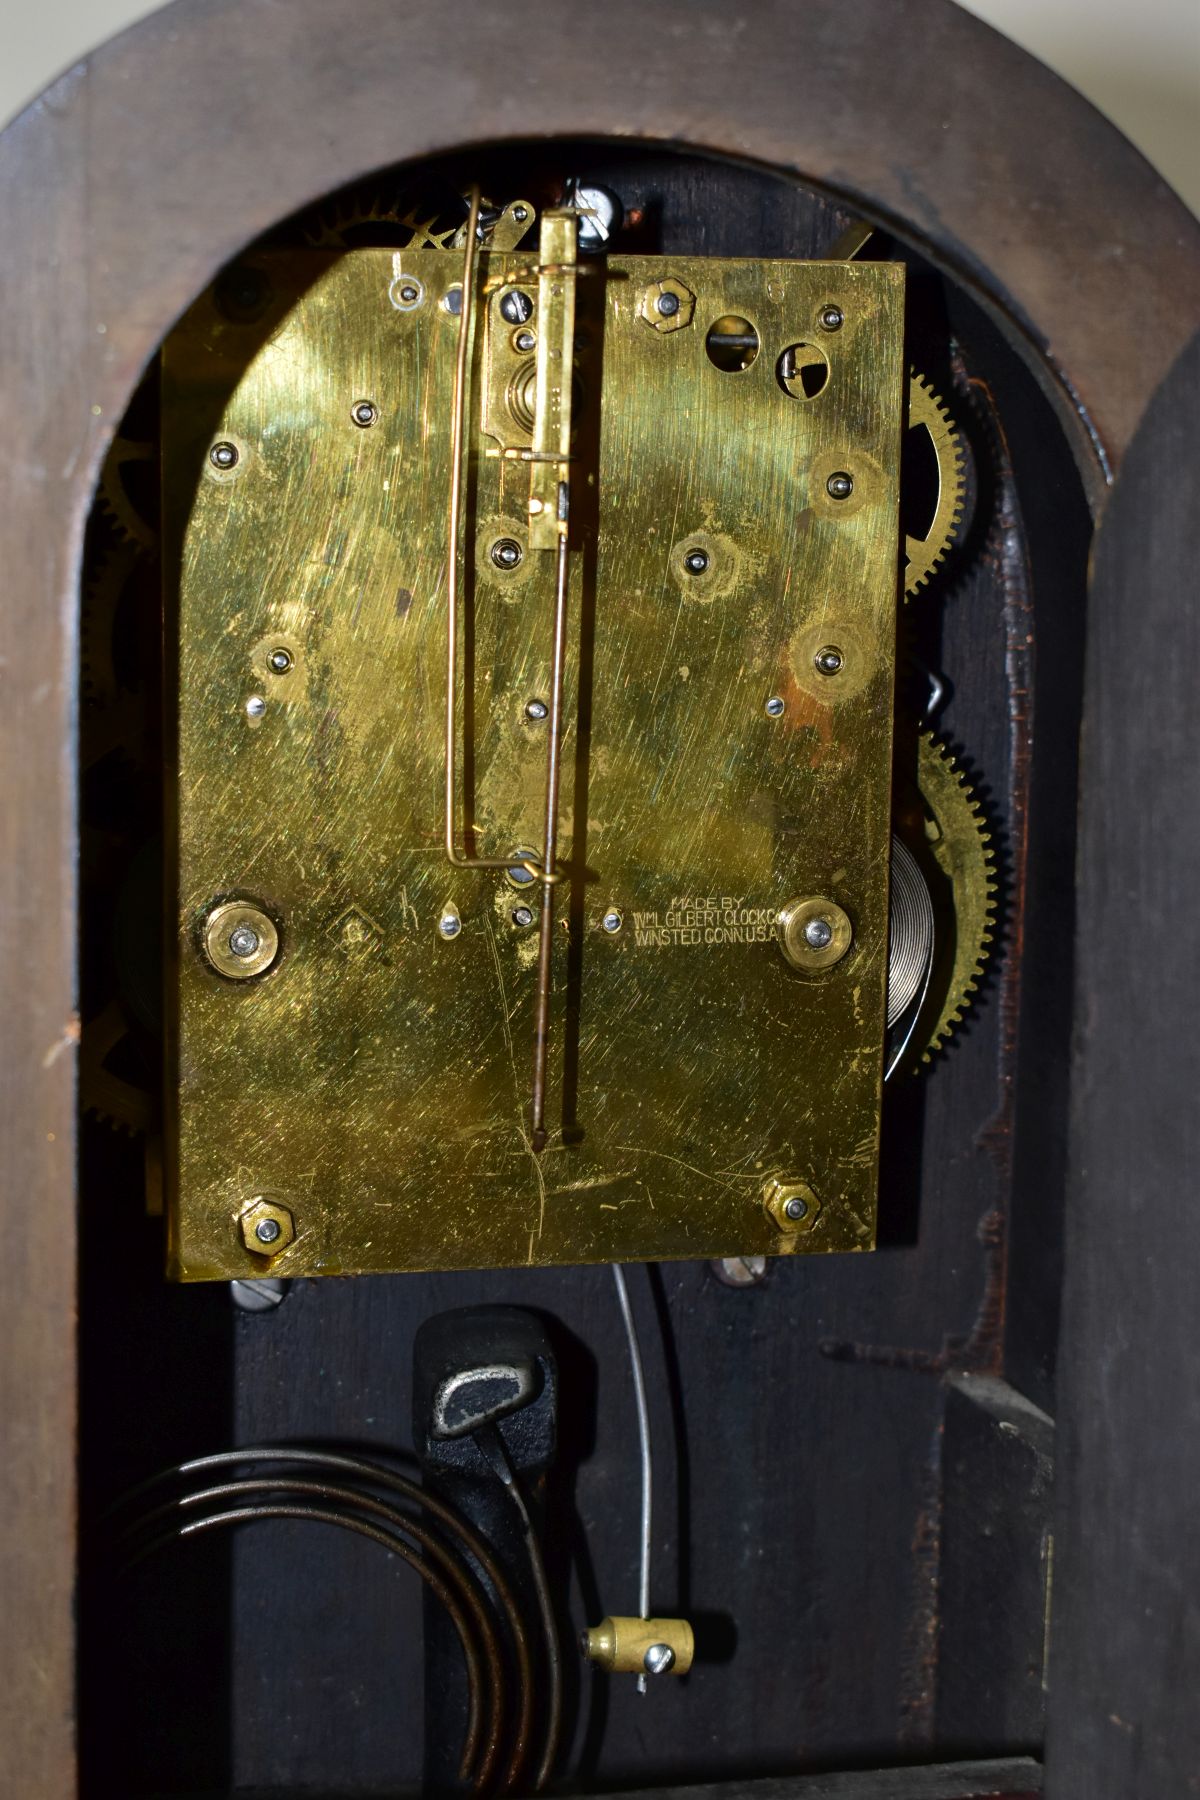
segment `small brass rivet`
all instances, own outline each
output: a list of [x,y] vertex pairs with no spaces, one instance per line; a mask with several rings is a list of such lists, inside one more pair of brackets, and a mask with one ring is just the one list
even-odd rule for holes
[[417,307],[423,299],[424,291],[419,281],[410,276],[400,276],[393,281],[389,290],[389,296],[394,307],[398,310],[411,310]]

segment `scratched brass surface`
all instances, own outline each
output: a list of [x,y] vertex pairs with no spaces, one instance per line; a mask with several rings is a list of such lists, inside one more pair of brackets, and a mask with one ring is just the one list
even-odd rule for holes
[[[168,1083],[170,1269],[187,1278],[868,1249],[873,1242],[884,1024],[903,298],[899,266],[619,258],[579,276],[568,659],[546,1152],[536,1159],[527,1144],[535,930],[512,923],[519,895],[501,873],[450,870],[442,852],[447,458],[456,319],[440,302],[461,273],[458,256],[436,251],[262,256],[271,297],[263,319],[234,323],[202,298],[170,337],[164,359],[165,486],[177,601],[177,801],[171,823],[179,910]],[[480,255],[480,314],[472,361],[464,528],[462,808],[477,855],[540,848],[546,730],[524,711],[548,686],[555,557],[528,547],[529,467],[485,452],[530,441],[528,357],[498,313],[500,274],[536,268],[536,251]],[[280,953],[259,978],[228,981],[205,960],[202,925],[214,904],[250,900],[277,923]],[[790,966],[776,941],[775,916],[790,900],[825,895],[851,918],[854,942],[837,964],[810,975]],[[289,1210],[296,1237],[270,1264],[245,1249],[238,1217],[259,1195]],[[717,370],[704,348],[709,325],[729,316],[751,320],[761,347],[745,371]],[[814,400],[792,399],[775,376],[785,347],[813,342],[829,361],[827,386]],[[645,289],[667,275],[697,297],[689,325],[661,333],[637,313]],[[804,1184],[817,1203],[783,1231],[763,1200],[772,1178]],[[489,552],[500,537],[524,548],[515,570],[497,569]],[[838,676],[821,675],[812,658],[828,643],[843,653]],[[845,311],[842,330],[821,336],[816,318],[829,301]],[[397,308],[398,274],[420,281],[421,304]],[[238,450],[232,470],[213,467],[214,441]],[[839,504],[825,484],[845,471],[855,490]],[[379,410],[366,429],[351,418],[363,398]],[[448,906],[463,923],[450,940],[437,927]]]

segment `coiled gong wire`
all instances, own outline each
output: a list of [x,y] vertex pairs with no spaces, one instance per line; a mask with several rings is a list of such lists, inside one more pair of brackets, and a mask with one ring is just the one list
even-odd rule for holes
[[[468,1706],[460,1773],[474,1794],[515,1792],[523,1785],[533,1739],[534,1659],[526,1619],[489,1545],[457,1511],[404,1475],[373,1461],[320,1448],[248,1447],[196,1458],[161,1472],[122,1497],[110,1514],[117,1565],[123,1574],[170,1545],[215,1530],[270,1519],[297,1519],[343,1528],[380,1545],[414,1569],[451,1618],[462,1649],[468,1684]],[[557,1752],[562,1708],[549,1708],[529,1791],[538,1791],[549,1777]],[[506,1689],[501,1632],[511,1644],[517,1691],[515,1710]],[[553,1678],[558,1670],[559,1648],[549,1624],[542,1655]],[[224,1477],[159,1499],[168,1490],[210,1473]],[[422,1510],[430,1524],[402,1511],[391,1494]],[[527,1535],[531,1558],[540,1564],[540,1550]],[[137,1502],[158,1501],[136,1512]]]

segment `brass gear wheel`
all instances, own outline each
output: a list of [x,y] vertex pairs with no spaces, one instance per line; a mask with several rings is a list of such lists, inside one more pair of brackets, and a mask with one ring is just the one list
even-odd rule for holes
[[154,444],[117,436],[113,441],[104,462],[100,482],[100,510],[121,540],[144,549],[156,550],[158,538],[156,526],[147,506],[139,496],[139,485],[153,486],[158,449]]
[[905,535],[906,566],[905,579],[905,598],[912,598],[925,584],[953,542],[961,522],[964,491],[964,463],[962,445],[948,411],[931,386],[917,371],[910,369],[908,395],[908,432],[926,430],[937,466],[937,495],[932,517],[923,536]]
[[459,227],[457,223],[445,229],[436,229],[438,222],[436,212],[425,218],[420,215],[428,209],[428,204],[409,203],[411,195],[388,196],[378,191],[359,189],[333,203],[316,214],[304,230],[304,240],[311,248],[347,250],[370,235],[371,226],[392,235],[406,229],[410,235],[401,247],[414,249],[449,248]]
[[114,999],[95,1017],[85,1023],[80,1042],[80,1089],[84,1110],[117,1129],[136,1135],[144,1134],[156,1123],[157,1111],[153,1095],[140,1070],[129,1071],[133,1038],[122,1004]]
[[[919,805],[911,805],[900,834],[944,877],[943,914],[924,1013],[918,1021],[913,1041],[914,1057],[928,1064],[971,1009],[994,940],[997,903],[995,858],[985,813],[949,749],[928,731],[918,737],[916,774]],[[919,831],[923,843],[913,842]]]

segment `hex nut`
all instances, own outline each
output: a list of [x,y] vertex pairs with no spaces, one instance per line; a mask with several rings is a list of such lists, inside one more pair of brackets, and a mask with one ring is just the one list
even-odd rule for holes
[[790,1177],[775,1176],[766,1183],[763,1190],[763,1204],[776,1227],[782,1234],[791,1235],[811,1231],[819,1216],[821,1204],[810,1185],[805,1181]]
[[[637,312],[639,318],[660,333],[672,332],[690,325],[694,316],[696,295],[676,278],[669,276],[647,286],[639,297]],[[667,315],[659,311],[659,302],[665,296],[678,301],[677,310]]]
[[[293,1215],[287,1207],[265,1196],[255,1197],[239,1216],[239,1224],[245,1248],[257,1257],[269,1259],[278,1255],[296,1239],[296,1228]],[[267,1244],[257,1236],[258,1229],[263,1224],[278,1225],[279,1235]]]

